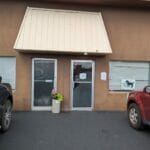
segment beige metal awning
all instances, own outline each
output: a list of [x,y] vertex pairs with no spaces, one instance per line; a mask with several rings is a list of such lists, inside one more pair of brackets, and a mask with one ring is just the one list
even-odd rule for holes
[[34,8],[28,7],[25,14],[20,30],[15,43],[14,48],[20,51],[29,52],[45,52],[43,51],[50,52],[56,52],[79,53],[93,53],[106,54],[112,52],[111,48],[107,34],[102,17],[100,12],[92,12],[80,11],[64,10],[48,9],[38,8]]

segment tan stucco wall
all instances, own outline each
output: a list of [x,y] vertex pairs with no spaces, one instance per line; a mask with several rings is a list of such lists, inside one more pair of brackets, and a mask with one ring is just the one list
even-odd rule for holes
[[77,56],[68,56],[50,55],[30,54],[22,54],[17,57],[17,82],[16,91],[14,95],[15,103],[15,109],[18,110],[29,110],[31,109],[32,89],[32,58],[57,58],[58,63],[57,82],[57,87],[60,92],[64,94],[65,100],[63,103],[63,109],[66,110],[70,110],[71,95],[70,94],[70,84],[71,64],[71,60],[91,60],[95,61],[95,78],[94,82],[95,86],[94,91],[94,110],[123,110],[125,109],[126,99],[126,94],[122,94],[110,93],[108,89],[108,82],[106,81],[102,81],[100,78],[100,73],[103,72],[107,72],[107,79],[108,77],[108,57],[102,56],[97,57]]
[[113,55],[111,55],[110,59],[125,60],[137,60],[150,61],[150,50],[149,52],[150,46],[150,37],[149,39],[150,31],[150,18],[149,20],[150,14],[150,10],[128,9],[119,8],[117,9],[106,9],[102,10],[102,12],[105,24],[108,32],[112,47],[113,51]]
[[[16,56],[16,89],[14,92],[14,110],[31,110],[32,80],[32,58],[36,57],[47,58],[58,58],[58,90],[64,94],[65,98],[63,105],[63,109],[68,110],[70,109],[70,78],[71,59],[87,59],[94,60],[96,65],[95,68],[95,93],[94,110],[125,110],[126,106],[126,99],[127,93],[123,93],[109,92],[108,87],[109,87],[108,76],[107,77],[107,81],[100,81],[100,72],[105,71],[109,74],[109,60],[121,60],[144,61],[150,61],[150,37],[149,39],[150,31],[149,29],[150,25],[150,10],[137,9],[98,7],[67,5],[59,5],[47,3],[29,2],[10,2],[0,1],[0,56]],[[81,9],[82,10],[101,10],[112,47],[113,53],[112,55],[104,56],[79,56],[44,54],[27,54],[16,52],[13,48],[14,43],[17,36],[20,25],[27,6],[49,8]]]

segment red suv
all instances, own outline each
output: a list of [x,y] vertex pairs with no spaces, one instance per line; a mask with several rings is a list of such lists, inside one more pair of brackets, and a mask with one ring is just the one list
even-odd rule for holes
[[141,129],[145,126],[143,125],[150,125],[150,86],[145,86],[147,87],[144,87],[143,91],[136,91],[130,92],[128,98],[127,107],[128,119],[131,126],[132,127],[136,129]]

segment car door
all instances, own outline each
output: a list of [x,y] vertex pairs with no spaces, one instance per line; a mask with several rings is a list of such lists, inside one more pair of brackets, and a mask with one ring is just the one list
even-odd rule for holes
[[145,116],[147,121],[150,121],[150,93],[144,92],[143,96],[142,100],[143,99],[144,110]]
[[0,87],[0,105],[3,105],[6,99],[8,98],[9,94],[9,93],[5,86],[1,84]]

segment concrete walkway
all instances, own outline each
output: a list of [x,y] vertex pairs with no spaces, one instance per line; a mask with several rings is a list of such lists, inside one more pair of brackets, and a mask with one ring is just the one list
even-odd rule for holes
[[49,112],[15,112],[14,115],[12,125],[8,132],[4,134],[0,134],[0,150],[150,150],[150,129],[148,128],[143,131],[137,131],[129,127],[127,120],[126,113],[124,112],[69,112],[58,114],[53,114]]

